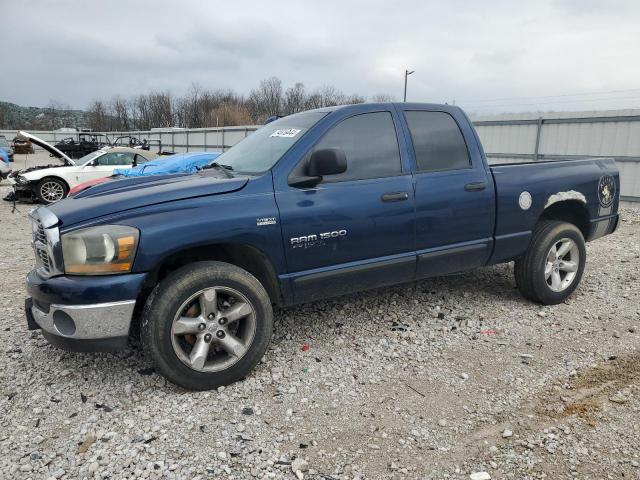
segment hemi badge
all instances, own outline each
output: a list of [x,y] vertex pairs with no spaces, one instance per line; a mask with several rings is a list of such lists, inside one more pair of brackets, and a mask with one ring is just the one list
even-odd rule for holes
[[275,217],[266,217],[264,218],[257,218],[256,221],[257,226],[273,225],[277,223]]

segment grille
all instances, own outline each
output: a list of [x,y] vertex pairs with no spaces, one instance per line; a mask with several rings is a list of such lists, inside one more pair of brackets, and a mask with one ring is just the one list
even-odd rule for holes
[[36,260],[36,266],[41,268],[47,275],[51,273],[51,259],[47,249],[48,241],[44,228],[39,221],[35,221],[35,226],[33,238],[33,243]]
[[48,253],[43,249],[37,246],[36,247],[36,251],[37,259],[46,273],[50,273],[50,259]]
[[37,228],[35,236],[35,240],[36,242],[40,242],[46,245],[47,241],[46,235],[44,229],[39,221],[37,224]]

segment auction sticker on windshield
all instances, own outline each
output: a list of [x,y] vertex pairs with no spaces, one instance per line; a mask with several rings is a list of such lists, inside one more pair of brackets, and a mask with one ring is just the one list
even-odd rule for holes
[[272,137],[294,138],[301,130],[299,129],[292,128],[288,129],[282,129],[276,130],[269,136]]

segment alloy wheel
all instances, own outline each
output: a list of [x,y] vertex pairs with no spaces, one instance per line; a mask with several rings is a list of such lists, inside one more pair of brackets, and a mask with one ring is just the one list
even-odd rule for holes
[[553,292],[561,292],[567,289],[573,283],[580,265],[580,253],[577,244],[571,238],[563,238],[553,244],[547,255],[544,274],[547,285]]
[[50,181],[52,182],[45,182],[41,187],[40,191],[42,198],[49,202],[54,202],[62,199],[64,195],[64,190],[62,186],[57,182]]
[[204,372],[214,372],[224,370],[238,362],[248,351],[253,341],[256,330],[256,316],[255,309],[247,298],[237,290],[227,287],[217,286],[202,290],[193,295],[182,304],[173,320],[171,332],[172,344],[174,351],[180,360],[191,369]]

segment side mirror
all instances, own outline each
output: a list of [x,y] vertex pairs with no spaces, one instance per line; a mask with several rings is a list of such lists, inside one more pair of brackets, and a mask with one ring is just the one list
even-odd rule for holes
[[340,174],[346,171],[347,167],[346,155],[343,150],[336,148],[332,148],[328,149],[322,149],[314,151],[312,154],[307,167],[307,172],[309,176],[317,176],[322,177],[328,175]]
[[325,149],[320,149],[313,152],[306,167],[306,176],[294,177],[289,179],[289,185],[297,187],[313,187],[322,181],[323,177],[329,175],[333,175],[343,173],[347,170],[347,163],[346,156],[343,150],[338,148],[329,148]]

